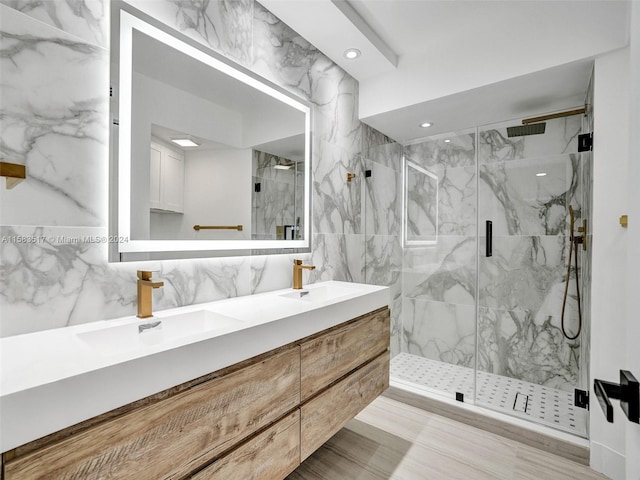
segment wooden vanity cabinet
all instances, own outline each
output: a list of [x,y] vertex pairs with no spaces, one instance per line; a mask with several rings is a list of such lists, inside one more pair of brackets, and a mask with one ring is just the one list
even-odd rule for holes
[[3,454],[2,480],[54,479],[59,480],[125,479],[148,480],[162,479],[281,480],[389,386],[389,309],[383,308],[317,334],[102,415],[12,450]]
[[301,395],[303,402],[301,409],[301,462],[328,440],[389,386],[389,372],[390,314],[389,309],[382,309],[359,318],[352,322],[328,331],[301,343]]

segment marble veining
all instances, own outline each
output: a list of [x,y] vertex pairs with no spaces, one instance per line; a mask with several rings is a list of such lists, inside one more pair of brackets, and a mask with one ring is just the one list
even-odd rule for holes
[[[476,327],[478,342],[478,368],[488,372],[568,391],[584,383],[584,335],[588,335],[588,325],[578,339],[569,342],[562,336],[560,324],[569,241],[569,205],[573,206],[578,219],[588,215],[590,208],[590,157],[577,152],[577,138],[583,119],[579,116],[548,121],[545,135],[508,138],[506,128],[517,121],[479,127],[476,153],[475,134],[468,132],[458,132],[421,140],[405,147],[405,158],[423,167],[438,177],[437,242],[434,246],[403,249],[401,351],[457,365],[474,366]],[[425,217],[436,221],[433,188],[420,188],[416,185],[408,204],[423,209]],[[575,269],[571,270],[565,322],[571,333],[578,325]],[[484,220],[493,221],[493,257],[484,256]],[[588,253],[579,252],[583,278],[581,288],[585,289],[584,275],[590,275]],[[479,308],[477,321],[475,310],[476,300]]]
[[475,360],[475,340],[476,330],[475,307],[471,305],[465,305],[405,298],[403,305],[404,320],[402,326],[403,339],[406,343],[405,352],[432,359],[463,366],[473,367]]
[[389,286],[391,297],[391,356],[400,352],[401,323],[402,307],[402,251],[400,237],[396,235],[389,236],[381,235],[366,235],[364,270],[364,282],[368,284]]
[[[579,191],[581,159],[579,154],[567,154],[536,160],[528,159],[486,164],[479,167],[480,187],[480,218],[493,220],[493,234],[526,235],[561,235],[567,232],[569,214],[567,205],[571,204],[576,212],[580,213],[582,201]],[[536,176],[543,172],[545,176]]]
[[2,160],[27,165],[28,179],[10,193],[3,189],[1,193],[1,216],[4,224],[60,225],[83,225],[98,226],[107,222],[104,214],[106,193],[108,132],[108,52],[104,49],[54,29],[1,4],[2,17],[0,28],[0,68],[2,72],[0,83],[3,93],[1,109],[2,123],[1,128]]
[[362,181],[365,185],[365,230],[368,235],[396,235],[401,231],[402,213],[401,193],[402,185],[402,178],[398,171],[370,160],[365,160],[364,170],[371,172],[369,177],[364,176]]
[[479,317],[478,368],[483,371],[523,380],[571,392],[578,383],[579,351],[579,342],[566,340],[559,327],[559,318],[548,316],[541,321],[535,318],[535,312],[529,311],[498,310],[493,309],[479,308]]
[[247,66],[251,66],[251,37],[253,17],[253,0],[206,0],[200,1],[178,0],[125,0],[126,2],[195,40]]
[[45,0],[0,0],[0,2],[15,10],[81,38],[86,41],[108,49],[109,27],[108,13],[109,0],[65,0],[61,1]]
[[581,130],[582,117],[578,115],[546,121],[546,129],[544,134],[509,138],[505,129],[509,126],[520,125],[521,121],[517,120],[479,127],[478,136],[478,164],[518,160],[525,158],[536,158],[565,153],[577,153],[577,137]]
[[[59,234],[63,239],[29,244],[11,242],[1,245],[0,266],[2,324],[0,334],[4,336],[135,314],[135,270],[153,267],[166,286],[154,292],[154,305],[159,309],[288,287],[291,281],[291,261],[296,257],[317,266],[317,270],[305,273],[305,280],[334,279],[361,281],[364,276],[365,250],[362,161],[358,154],[373,146],[391,142],[387,137],[359,123],[357,108],[358,93],[357,82],[259,4],[250,0],[190,2],[180,1],[129,1],[133,6],[235,60],[313,103],[313,181],[314,221],[313,252],[264,256],[255,250],[252,257],[238,257],[108,264],[105,243],[95,243],[91,238],[106,235],[108,159],[108,82],[109,54],[94,31],[85,6],[105,29],[98,6],[109,7],[96,0],[57,2],[55,13],[47,2],[3,0],[2,11],[2,90],[13,94],[2,97],[2,156],[28,165],[30,178],[8,193],[2,189],[2,234],[8,237]],[[347,170],[360,174],[357,181],[349,187],[344,180]],[[70,15],[72,5],[80,8]]]
[[[304,228],[304,171],[298,172],[298,168],[302,169],[302,163],[297,162],[264,152],[253,150],[253,165],[252,216],[252,238],[267,239],[277,239],[276,227],[286,225],[299,227],[301,233]],[[295,165],[290,170],[275,169],[274,166],[283,163]]]

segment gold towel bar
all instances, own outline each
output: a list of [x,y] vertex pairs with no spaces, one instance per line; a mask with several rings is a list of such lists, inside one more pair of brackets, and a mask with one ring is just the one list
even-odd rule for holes
[[12,188],[26,178],[26,167],[23,165],[4,162],[0,162],[0,176],[6,177],[6,189],[11,189]]
[[204,230],[232,230],[243,231],[243,227],[242,225],[230,226],[214,226],[198,225],[194,225],[194,227],[193,227],[195,231]]

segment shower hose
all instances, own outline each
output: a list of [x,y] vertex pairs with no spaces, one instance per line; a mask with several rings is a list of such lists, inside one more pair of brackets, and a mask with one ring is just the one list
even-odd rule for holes
[[[569,205],[570,214],[571,218],[570,225],[571,232],[570,237],[570,246],[564,293],[562,305],[561,322],[561,327],[563,335],[569,340],[574,340],[580,335],[582,326],[581,306],[579,280],[578,257],[577,239],[574,236],[574,215],[573,208]],[[578,308],[578,328],[577,333],[573,336],[569,335],[565,327],[565,310],[567,299],[570,277],[572,261],[572,252],[574,257],[576,280],[576,296]]]

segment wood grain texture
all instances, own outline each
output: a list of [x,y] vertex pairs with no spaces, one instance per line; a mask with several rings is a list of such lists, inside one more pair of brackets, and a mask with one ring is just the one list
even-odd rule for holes
[[5,453],[6,461],[18,456],[24,455],[75,435],[94,426],[114,419],[144,407],[156,404],[185,391],[189,390],[199,385],[225,376],[271,357],[276,354],[286,351],[292,348],[297,348],[298,342],[292,343],[250,358],[216,371],[204,375],[143,398],[66,428],[18,447]]
[[215,462],[192,477],[192,480],[282,480],[300,464],[300,413],[297,409],[290,415]]
[[390,340],[390,312],[387,307],[362,317],[356,321],[307,341],[301,344],[301,401],[306,400],[327,386],[377,355],[388,349]]
[[524,444],[391,399],[381,395],[361,412],[358,416],[307,459],[286,480],[335,480],[339,479],[396,480],[445,480],[454,479],[493,480],[548,480],[605,480],[606,477],[585,466],[553,454],[539,450]]
[[389,352],[384,352],[370,362],[360,368],[330,388],[301,406],[301,460],[303,461],[329,439],[357,414],[385,390],[389,384],[389,365],[390,357]]
[[293,347],[218,379],[198,385],[158,403],[152,404],[90,428],[62,441],[5,462],[5,480],[53,479],[57,480],[76,479],[170,479],[183,477],[232,447],[244,438],[290,411],[299,404],[299,363],[300,353],[298,347]]

